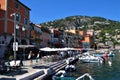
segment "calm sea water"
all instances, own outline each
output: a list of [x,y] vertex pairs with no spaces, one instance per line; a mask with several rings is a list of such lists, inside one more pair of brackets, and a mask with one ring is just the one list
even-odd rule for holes
[[[115,55],[116,56],[112,57],[105,58],[105,62],[103,63],[82,63],[78,61],[78,62],[75,63],[77,64],[73,64],[76,66],[77,70],[76,72],[69,72],[70,75],[75,77],[76,78],[84,74],[85,73],[89,73],[94,79],[95,80],[120,80],[120,53],[116,52],[115,51]],[[47,80],[47,79],[52,80],[51,77],[46,79]],[[110,65],[109,62],[113,63]],[[85,79],[83,80],[87,80],[89,79]]]
[[[69,73],[71,74],[75,77],[77,77],[85,73],[89,73],[94,79],[95,80],[120,80],[120,53],[116,52],[114,57],[107,57],[105,58],[105,62],[103,63],[80,63],[79,61],[74,65],[77,67],[77,71],[75,72]],[[113,64],[108,64],[111,62]]]

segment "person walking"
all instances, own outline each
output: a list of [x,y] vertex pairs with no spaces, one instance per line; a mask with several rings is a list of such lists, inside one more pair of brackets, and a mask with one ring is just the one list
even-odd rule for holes
[[39,60],[40,63],[42,63],[41,57],[42,59],[42,55],[41,51],[39,51],[37,56]]
[[38,63],[38,58],[39,60],[40,53],[38,52],[36,59],[36,63]]
[[33,63],[32,58],[32,51],[30,51],[28,57],[29,60],[30,58],[30,65],[34,64]]

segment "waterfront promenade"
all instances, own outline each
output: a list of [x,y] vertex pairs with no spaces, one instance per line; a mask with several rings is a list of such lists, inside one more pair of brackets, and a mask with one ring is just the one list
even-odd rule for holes
[[36,60],[33,60],[33,62],[31,65],[30,60],[25,60],[27,61],[23,61],[24,66],[20,67],[22,68],[17,70],[7,72],[2,74],[0,74],[0,80],[30,80],[31,79],[32,80],[36,78],[41,76],[42,75],[46,73],[47,74],[45,71],[46,70],[50,67],[55,65],[56,64],[60,63],[58,61],[56,62],[38,62],[37,64]]

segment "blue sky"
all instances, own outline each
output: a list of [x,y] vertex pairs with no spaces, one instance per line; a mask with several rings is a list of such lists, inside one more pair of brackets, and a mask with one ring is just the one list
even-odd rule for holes
[[32,22],[37,24],[49,21],[52,21],[58,19],[64,18],[70,16],[78,15],[89,16],[98,16],[113,20],[120,21],[120,0],[20,0],[20,1],[31,9],[30,14],[30,19]]

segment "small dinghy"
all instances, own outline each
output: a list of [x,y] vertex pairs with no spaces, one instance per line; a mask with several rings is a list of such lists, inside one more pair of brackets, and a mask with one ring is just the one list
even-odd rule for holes
[[68,65],[65,67],[65,71],[76,71],[76,67],[73,65]]
[[61,70],[59,71],[54,75],[52,76],[52,80],[75,80],[75,78],[67,75],[67,74],[65,70]]

